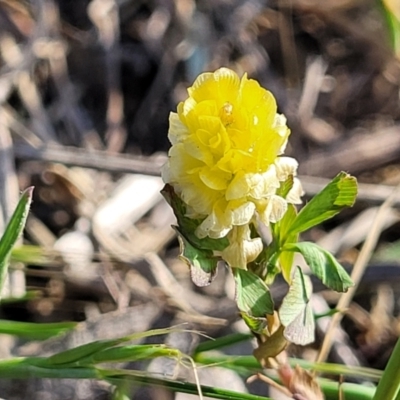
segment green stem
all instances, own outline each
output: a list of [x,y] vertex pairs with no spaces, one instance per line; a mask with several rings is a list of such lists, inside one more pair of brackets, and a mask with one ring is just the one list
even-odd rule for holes
[[[342,393],[345,400],[372,400],[375,392],[375,388],[373,387],[365,386],[361,384],[349,383],[344,383],[340,385],[339,383],[320,379],[318,381],[323,391],[325,396],[325,400],[336,400],[340,399],[339,394]],[[386,399],[386,397],[381,397],[381,400]]]
[[379,383],[373,400],[394,400],[399,398],[400,382],[400,338],[399,338],[394,349]]
[[[364,380],[378,381],[382,375],[382,371],[376,369],[363,367],[348,366],[340,364],[326,363],[317,363],[295,358],[289,358],[289,363],[293,368],[297,365],[306,370],[313,370],[323,374],[336,375],[342,375],[349,378],[360,378]],[[259,372],[263,369],[254,356],[230,356],[217,354],[196,352],[193,359],[198,363],[204,365],[211,365],[215,364],[229,369],[245,371],[249,374],[255,372]]]
[[276,251],[267,262],[267,271],[265,279],[265,283],[268,285],[272,285],[275,279],[276,275],[280,272],[280,268],[277,266],[279,257],[280,255],[280,251]]
[[[219,365],[223,367],[232,369],[245,376],[262,370],[262,368],[256,359],[252,356],[222,356],[200,353],[195,355],[195,361],[200,364],[207,365]],[[335,400],[339,399],[339,394],[343,392],[345,400],[372,400],[375,392],[375,387],[370,387],[352,383],[346,383],[340,384],[337,382],[320,378],[318,382],[325,396],[326,400]],[[299,365],[306,369],[313,368],[322,372],[344,375],[349,376],[376,379],[379,374],[378,370],[359,368],[355,368],[353,372],[351,367],[337,365],[309,363],[299,359],[290,359],[290,363],[293,367]],[[275,380],[276,376],[270,375],[268,376]],[[381,397],[380,400],[386,399],[386,397]]]

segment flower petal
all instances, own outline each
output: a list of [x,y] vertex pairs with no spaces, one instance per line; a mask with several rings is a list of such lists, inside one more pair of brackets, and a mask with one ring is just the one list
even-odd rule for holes
[[182,123],[177,113],[175,113],[171,112],[169,118],[169,125],[168,138],[173,145],[177,143],[182,141],[187,136],[189,132],[187,126]]
[[287,139],[290,134],[290,130],[288,128],[286,124],[286,117],[282,114],[276,114],[274,123],[274,127],[277,133],[281,136],[283,140],[278,154],[283,154],[285,150],[287,143]]
[[249,192],[250,187],[249,186],[249,182],[247,176],[242,171],[238,173],[237,173],[234,178],[230,183],[225,193],[225,198],[228,200],[233,200],[242,198],[247,196]]
[[224,225],[218,215],[214,211],[209,215],[208,215],[196,229],[195,233],[199,238],[203,238],[207,236],[214,238],[221,238],[227,235],[230,230],[231,230],[232,226],[230,225],[228,226]]
[[264,224],[268,226],[271,222],[274,223],[279,221],[284,215],[287,209],[287,204],[286,200],[279,196],[274,195],[267,199],[262,199],[258,201],[256,206],[258,215],[260,219]]
[[218,107],[222,107],[226,102],[236,98],[236,94],[240,84],[239,78],[235,72],[226,68],[222,68],[213,73],[204,73],[197,78],[192,87],[188,91],[190,96],[194,98],[198,102],[210,99],[215,99]]
[[232,225],[241,225],[248,224],[254,216],[256,205],[252,202],[246,202],[240,205],[236,204],[238,203],[241,204],[237,201],[231,201],[228,206],[231,213],[231,217]]
[[222,190],[226,189],[228,185],[228,181],[231,177],[231,174],[225,172],[214,168],[205,167],[200,171],[199,176],[200,178],[205,185],[211,189],[218,190]]
[[275,162],[276,170],[279,181],[284,181],[291,175],[295,176],[297,173],[298,162],[293,158],[289,157],[278,157]]
[[250,194],[256,199],[260,199],[264,197],[268,197],[274,194],[276,190],[280,185],[279,180],[277,179],[275,166],[271,165],[265,173],[261,174],[261,178],[256,186],[254,186]]
[[201,161],[207,165],[211,165],[213,162],[213,157],[211,153],[208,149],[207,146],[203,145],[196,135],[191,135],[185,140],[184,144],[184,151],[192,157],[200,161]]
[[[297,163],[294,159],[283,157],[277,159],[286,145],[290,132],[286,125],[285,116],[277,114],[276,102],[272,94],[263,88],[255,81],[248,78],[246,74],[240,79],[236,73],[226,68],[222,68],[212,73],[201,74],[188,91],[189,97],[178,105],[177,112],[170,115],[169,139],[172,144],[168,160],[162,171],[163,179],[171,185],[185,204],[188,217],[203,220],[195,233],[200,237],[222,237],[234,231],[243,237],[230,243],[236,247],[236,251],[243,251],[241,265],[250,260],[258,251],[259,243],[248,236],[249,225],[256,211],[265,223],[278,221],[285,213],[288,202],[275,194],[282,180],[286,180],[288,176],[296,174]],[[300,202],[301,186],[296,179],[287,201],[295,203]]]
[[224,260],[232,267],[245,269],[248,263],[255,260],[261,252],[263,247],[262,240],[258,238],[251,239],[250,234],[250,229],[248,225],[234,227],[230,233],[228,234],[229,244],[223,251],[221,255]]
[[282,197],[274,195],[270,198],[268,206],[269,210],[269,216],[270,222],[274,223],[279,221],[284,215],[287,210],[287,202]]

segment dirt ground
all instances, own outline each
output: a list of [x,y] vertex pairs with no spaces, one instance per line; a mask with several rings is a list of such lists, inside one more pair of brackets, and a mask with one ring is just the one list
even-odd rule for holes
[[[276,96],[280,112],[285,114],[292,132],[287,153],[299,161],[299,173],[308,199],[342,169],[356,176],[361,184],[357,205],[303,236],[322,245],[350,267],[355,261],[370,229],[376,211],[400,182],[400,51],[393,48],[383,5],[376,0],[91,0],[0,0],[0,230],[12,213],[21,189],[35,185],[34,199],[23,243],[42,246],[46,257],[13,265],[6,294],[11,298],[31,294],[24,300],[3,303],[0,318],[34,322],[81,321],[80,329],[61,339],[31,343],[4,336],[0,341],[1,356],[47,354],[95,339],[116,337],[133,332],[185,322],[213,337],[244,330],[237,312],[231,278],[222,266],[212,286],[199,289],[192,285],[186,265],[178,260],[178,243],[171,227],[175,218],[159,193],[163,185],[159,176],[168,150],[168,115],[186,95],[186,89],[199,73],[225,66],[256,79]],[[399,193],[381,220],[379,243],[348,314],[343,320],[340,340],[335,344],[329,361],[384,369],[400,330],[399,310],[400,254]],[[110,399],[110,387],[100,382],[31,380],[24,386],[15,381],[0,382],[0,394],[6,399]],[[246,390],[242,380],[219,370],[216,384],[205,375],[204,384],[217,385],[224,381],[231,389]],[[187,399],[185,397],[148,389],[135,392],[134,399]],[[309,349],[293,349],[293,354],[312,358],[324,335],[324,324],[318,325],[318,342]],[[164,339],[189,353],[199,338],[186,337]],[[334,305],[338,297],[316,286],[322,309]],[[166,365],[154,363],[149,366],[132,366],[161,372]],[[265,386],[255,385],[250,390],[267,396]],[[235,348],[236,353],[250,354],[251,348]]]

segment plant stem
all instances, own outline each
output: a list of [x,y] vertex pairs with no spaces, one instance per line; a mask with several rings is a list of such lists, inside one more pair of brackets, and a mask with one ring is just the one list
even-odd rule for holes
[[399,338],[394,349],[379,383],[373,400],[394,400],[399,398],[400,384],[400,338]]

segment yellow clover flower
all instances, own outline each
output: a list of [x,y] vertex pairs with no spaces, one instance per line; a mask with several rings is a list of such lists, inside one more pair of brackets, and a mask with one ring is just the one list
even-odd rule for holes
[[200,238],[208,237],[217,238],[228,236],[230,244],[221,255],[231,266],[245,268],[247,263],[255,259],[262,250],[261,238],[250,239],[249,223],[255,220],[256,214],[265,225],[280,220],[286,211],[288,202],[299,204],[302,191],[301,186],[297,178],[286,199],[275,194],[281,183],[291,175],[296,175],[297,161],[288,157],[278,157],[284,151],[290,132],[286,125],[285,116],[277,114],[276,101],[271,93],[263,88],[255,81],[247,78],[246,74],[240,79],[236,73],[226,68],[222,68],[213,73],[202,73],[188,90],[189,97],[178,105],[177,113],[170,113],[170,126],[168,136],[172,146],[169,152],[169,159],[163,169],[163,180],[173,186],[175,192],[185,204],[188,217],[202,219],[195,233]]

